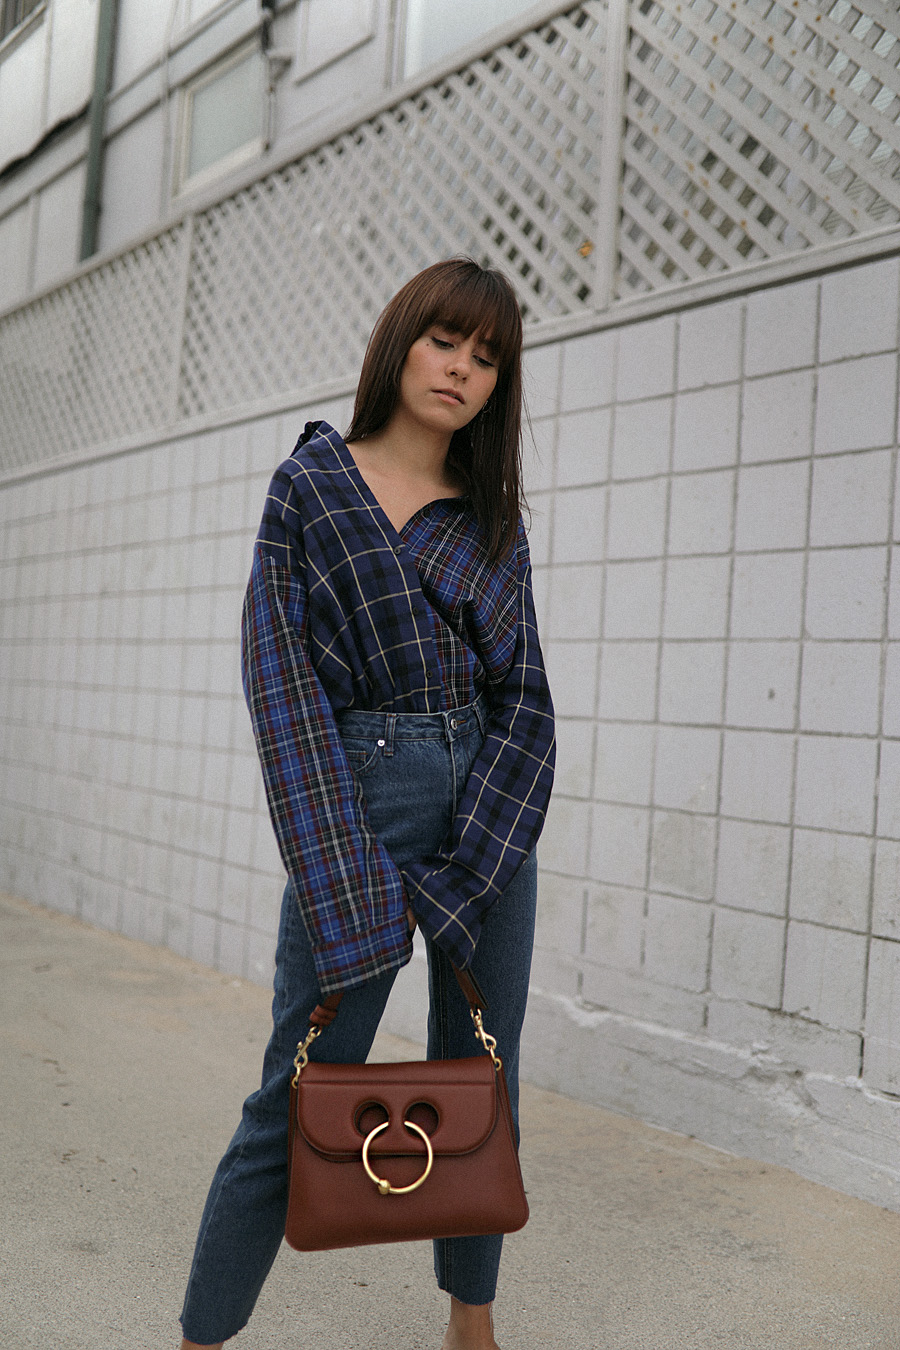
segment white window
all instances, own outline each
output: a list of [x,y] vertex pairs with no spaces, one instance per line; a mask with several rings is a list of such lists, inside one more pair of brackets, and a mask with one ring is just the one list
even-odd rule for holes
[[0,41],[7,37],[14,29],[24,22],[29,15],[44,4],[44,0],[0,0]]
[[406,0],[406,17],[403,74],[408,77],[448,56],[455,50],[475,40],[491,29],[507,22],[534,5],[535,0],[468,0],[447,0],[439,4],[434,0]]
[[264,60],[258,46],[245,47],[207,71],[184,88],[183,102],[179,190],[199,187],[260,154],[264,148]]

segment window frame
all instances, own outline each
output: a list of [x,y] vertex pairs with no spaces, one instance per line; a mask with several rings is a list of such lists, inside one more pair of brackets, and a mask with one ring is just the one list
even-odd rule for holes
[[[263,154],[267,146],[265,133],[266,115],[265,72],[265,55],[256,34],[250,41],[242,43],[224,56],[218,58],[187,81],[181,88],[178,121],[178,150],[174,158],[175,180],[173,187],[173,197],[178,198],[202,189]],[[189,174],[193,104],[195,95],[255,54],[260,60],[260,134],[195,172]]]

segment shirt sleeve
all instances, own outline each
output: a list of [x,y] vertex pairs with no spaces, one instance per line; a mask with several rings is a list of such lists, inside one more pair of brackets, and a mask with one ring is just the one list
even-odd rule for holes
[[269,811],[284,864],[310,938],[320,988],[323,994],[352,987],[409,961],[412,943],[406,918],[407,897],[397,866],[366,824],[364,799],[348,762],[328,698],[308,656],[306,640],[308,605],[306,582],[297,532],[285,526],[291,490],[277,487],[275,479],[255,552],[244,604],[242,630],[242,676],[265,783]]
[[538,638],[527,544],[521,524],[517,556],[518,625],[514,658],[505,679],[491,691],[492,708],[483,745],[471,769],[448,840],[440,852],[404,868],[403,876],[410,902],[423,929],[461,969],[471,962],[486,911],[495,903],[533,849],[542,829],[553,781],[555,750],[553,709]]

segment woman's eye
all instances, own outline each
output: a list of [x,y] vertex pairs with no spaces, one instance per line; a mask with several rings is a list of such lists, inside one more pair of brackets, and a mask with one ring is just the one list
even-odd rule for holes
[[443,350],[450,350],[453,344],[449,341],[437,337],[432,335],[431,341],[439,348]]
[[476,355],[475,360],[482,366],[489,369],[494,368],[494,362],[481,356]]

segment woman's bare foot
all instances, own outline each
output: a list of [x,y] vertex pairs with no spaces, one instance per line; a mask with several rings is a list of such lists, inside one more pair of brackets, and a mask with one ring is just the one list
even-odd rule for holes
[[474,1305],[464,1304],[451,1295],[450,1321],[440,1350],[499,1350],[493,1334],[492,1304]]

